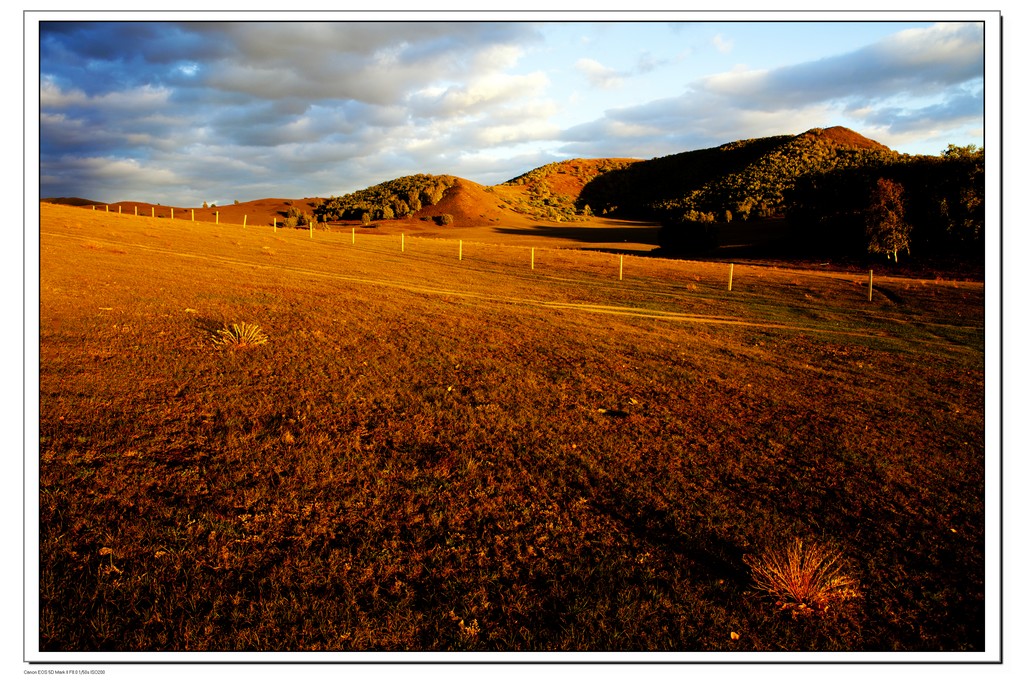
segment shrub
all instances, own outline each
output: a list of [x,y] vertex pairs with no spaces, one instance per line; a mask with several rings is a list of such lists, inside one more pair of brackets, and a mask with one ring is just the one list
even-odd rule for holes
[[845,560],[837,550],[815,543],[805,543],[798,538],[784,547],[769,547],[756,556],[744,556],[744,562],[750,567],[755,588],[777,599],[776,605],[781,609],[790,611],[794,614],[816,610],[824,611],[837,604],[859,596],[857,582],[846,573]]
[[216,345],[224,347],[244,347],[260,345],[267,343],[268,339],[259,326],[254,324],[240,323],[242,324],[231,324],[230,329],[226,326],[214,333],[213,340]]

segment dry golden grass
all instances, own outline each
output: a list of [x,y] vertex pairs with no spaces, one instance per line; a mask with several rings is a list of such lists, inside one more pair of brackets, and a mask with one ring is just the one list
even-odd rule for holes
[[[984,284],[875,277],[875,302],[866,301],[866,276],[737,265],[731,293],[727,265],[627,257],[621,282],[618,254],[538,249],[532,271],[530,249],[465,242],[462,262],[455,242],[399,236],[282,230],[143,218],[43,205],[40,225],[39,388],[39,475],[39,644],[43,651],[413,650],[418,651],[978,650],[985,640]],[[764,545],[765,528],[787,537],[839,537],[867,595],[820,619],[788,619],[754,591],[742,558]],[[225,321],[256,321],[272,341],[237,353],[214,352],[209,336]]]

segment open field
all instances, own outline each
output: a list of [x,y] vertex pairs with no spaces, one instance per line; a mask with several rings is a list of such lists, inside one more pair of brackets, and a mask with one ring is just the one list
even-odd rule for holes
[[[425,238],[387,234],[282,230],[142,218],[43,204],[40,231],[40,650],[47,651],[419,650],[544,651],[972,651],[984,647],[984,592],[984,284],[876,277],[870,303],[865,275],[737,265],[730,293],[728,265],[631,257],[604,253],[537,249],[532,271],[529,247],[463,242]],[[744,556],[797,536],[840,549],[861,595],[843,604],[794,616],[754,589]],[[212,335],[227,323],[259,324],[269,343],[245,348],[218,347]]]

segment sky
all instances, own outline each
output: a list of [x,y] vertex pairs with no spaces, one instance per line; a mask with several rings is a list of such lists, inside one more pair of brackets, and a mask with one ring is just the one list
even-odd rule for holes
[[544,164],[569,158],[628,157],[645,159],[747,139],[842,125],[907,154],[938,154],[950,144],[984,146],[984,23],[976,21],[493,21],[283,21],[173,22],[47,21],[38,22],[39,167],[40,197],[74,196],[102,202],[140,201],[187,206],[275,197],[294,198],[341,195],[410,173],[452,174],[487,185],[500,183]]

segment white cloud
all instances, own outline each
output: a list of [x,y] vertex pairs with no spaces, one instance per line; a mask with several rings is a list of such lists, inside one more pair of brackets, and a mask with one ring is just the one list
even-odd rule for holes
[[456,84],[444,89],[437,87],[426,89],[411,96],[410,101],[419,116],[465,116],[521,99],[527,99],[540,95],[549,84],[547,76],[540,71],[524,75],[514,75],[495,73],[464,84]]
[[64,90],[51,78],[45,75],[41,78],[39,102],[42,110],[53,108],[62,108],[85,103],[88,99],[85,93],[79,89]]
[[712,38],[712,42],[717,51],[723,54],[727,54],[731,52],[734,46],[734,41],[726,38],[721,34],[717,34]]
[[617,88],[622,86],[624,79],[624,74],[607,67],[596,60],[589,58],[581,58],[575,64],[576,69],[585,75],[589,83],[594,87],[605,89]]

